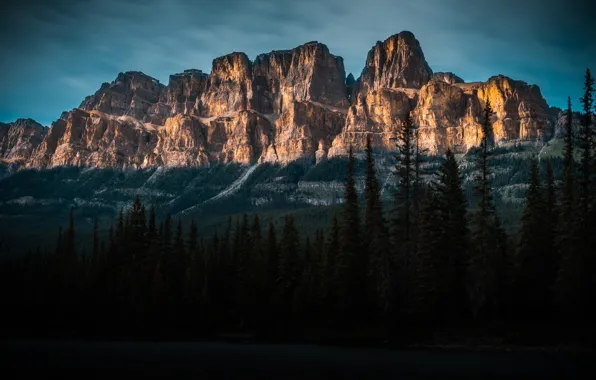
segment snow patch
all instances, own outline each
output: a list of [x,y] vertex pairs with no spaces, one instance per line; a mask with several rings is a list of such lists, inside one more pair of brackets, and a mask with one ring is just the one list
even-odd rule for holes
[[[251,166],[237,179],[229,186],[225,189],[213,197],[203,202],[203,204],[212,202],[219,199],[224,198],[234,193],[247,181],[250,176],[256,169],[260,164],[258,163],[252,166]],[[199,205],[196,205],[181,211],[179,214],[184,214],[189,212],[196,208]]]
[[207,203],[219,199],[229,196],[235,192],[247,181],[250,176],[256,169],[260,165],[258,163],[248,168],[237,180],[236,180],[227,188],[215,196],[204,202]]

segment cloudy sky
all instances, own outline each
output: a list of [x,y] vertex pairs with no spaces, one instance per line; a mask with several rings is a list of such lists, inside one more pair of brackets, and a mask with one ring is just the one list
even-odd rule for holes
[[367,52],[377,41],[404,30],[412,31],[418,38],[433,71],[453,71],[467,81],[485,80],[492,75],[501,74],[539,85],[549,104],[562,107],[569,94],[576,105],[581,93],[583,75],[587,66],[596,71],[596,27],[594,7],[589,0],[569,0],[565,1],[535,0],[468,1],[464,0],[295,0],[20,0],[11,5],[4,4],[0,14],[0,121],[11,121],[20,117],[32,117],[47,126],[63,112],[77,106],[85,96],[93,93],[104,82],[111,82],[121,71],[140,70],[167,84],[169,75],[192,67],[210,72],[213,58],[235,51],[244,51],[252,60],[258,53],[291,48],[314,39],[328,45],[332,53],[343,57],[347,72],[353,72],[357,78],[363,67]]

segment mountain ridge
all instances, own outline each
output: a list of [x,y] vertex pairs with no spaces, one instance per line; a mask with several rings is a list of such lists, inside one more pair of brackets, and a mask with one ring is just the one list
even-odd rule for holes
[[[0,160],[26,168],[49,168],[59,166],[134,168],[157,167],[200,167],[232,162],[243,164],[270,162],[285,164],[298,160],[316,163],[331,157],[346,155],[349,145],[356,151],[364,150],[366,136],[371,135],[376,150],[394,151],[394,139],[406,115],[411,113],[421,132],[421,146],[431,154],[442,154],[447,147],[462,153],[479,144],[481,111],[485,102],[490,100],[495,111],[493,126],[496,143],[527,140],[547,141],[554,136],[558,117],[552,113],[538,86],[500,75],[490,77],[486,82],[466,83],[454,73],[433,72],[414,33],[404,31],[377,42],[368,53],[363,71],[357,80],[346,74],[342,57],[331,54],[327,46],[317,41],[311,41],[289,50],[277,50],[257,55],[252,62],[245,53],[235,52],[215,58],[209,74],[193,68],[170,76],[168,85],[140,71],[120,72],[112,83],[103,83],[95,93],[86,97],[77,108],[62,114],[49,128],[24,133],[23,124],[9,123],[0,129]],[[19,154],[12,153],[16,146]]]

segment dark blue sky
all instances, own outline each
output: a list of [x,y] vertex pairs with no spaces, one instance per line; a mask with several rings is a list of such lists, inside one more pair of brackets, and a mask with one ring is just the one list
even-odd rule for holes
[[358,77],[363,67],[367,53],[374,43],[403,30],[410,30],[417,36],[433,71],[453,71],[467,81],[485,80],[492,75],[502,74],[539,85],[549,104],[563,107],[568,94],[577,106],[581,92],[583,75],[586,67],[596,70],[596,25],[594,7],[588,0],[504,0],[500,1],[430,0],[403,1],[399,0],[217,0],[213,1],[201,0],[21,0],[12,5],[4,5],[0,13],[0,82],[0,121],[11,121],[20,117],[31,117],[48,126],[63,111],[77,107],[85,96],[94,93],[102,82],[112,81],[120,71],[139,70],[167,84],[169,75],[192,67],[210,72],[213,58],[235,51],[244,51],[252,60],[257,54],[277,49],[288,49],[314,39],[329,45],[331,52],[344,58],[346,70]]

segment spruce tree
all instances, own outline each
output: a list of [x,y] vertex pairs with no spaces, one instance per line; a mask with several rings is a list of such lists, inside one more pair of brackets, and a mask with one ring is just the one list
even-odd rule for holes
[[97,217],[95,217],[93,223],[93,231],[92,254],[92,259],[91,263],[92,263],[93,270],[96,270],[99,264],[100,260],[100,241],[98,227],[98,221]]
[[108,234],[108,258],[107,258],[110,263],[113,262],[117,252],[117,246],[116,237],[115,237],[113,224],[110,224],[110,226]]
[[116,228],[115,237],[116,244],[120,252],[122,251],[124,244],[125,226],[124,213],[124,209],[120,208],[118,220]]
[[137,196],[134,202],[128,211],[128,215],[129,225],[127,237],[128,243],[128,250],[127,254],[132,256],[131,260],[138,260],[145,255],[147,246],[146,216],[145,207],[141,202],[139,197]]
[[501,307],[506,298],[505,275],[504,271],[506,259],[506,235],[502,229],[493,199],[490,181],[489,156],[489,147],[492,134],[492,125],[490,120],[492,113],[492,109],[488,100],[484,109],[484,118],[482,126],[482,136],[477,167],[479,174],[476,179],[474,188],[478,201],[474,216],[471,240],[472,250],[470,260],[469,269],[471,280],[470,297],[472,312],[476,318],[493,320],[499,317],[499,311],[503,312]]
[[398,190],[396,194],[393,229],[392,234],[397,266],[398,290],[400,310],[403,316],[410,315],[411,303],[413,295],[413,286],[415,270],[414,257],[415,244],[414,235],[414,224],[413,209],[415,192],[416,168],[416,157],[414,133],[415,129],[410,113],[408,113],[397,136],[397,145],[398,153],[396,160],[395,171],[398,177]]
[[592,124],[594,101],[594,79],[587,68],[584,83],[584,94],[580,100],[582,106],[580,144],[581,157],[580,164],[579,198],[578,203],[579,208],[576,220],[576,231],[578,231],[578,251],[581,256],[581,300],[584,316],[590,320],[594,315],[592,304],[595,294],[596,276],[593,272],[596,268],[596,258],[594,246],[596,239],[593,235],[593,227],[596,223],[596,211],[592,213],[592,209],[596,207],[595,197],[596,187],[594,183],[593,172],[595,163],[593,155],[594,145],[594,133]]
[[324,306],[324,313],[329,321],[335,317],[335,313],[337,305],[337,297],[339,284],[338,273],[336,268],[336,264],[340,255],[341,245],[340,239],[341,233],[341,229],[337,215],[334,215],[327,243],[322,260],[321,271],[321,296]]
[[566,113],[565,133],[564,140],[564,169],[562,193],[563,193],[562,202],[564,209],[568,211],[573,209],[572,204],[573,204],[574,188],[574,159],[573,136],[573,116],[571,98],[568,96],[568,105]]
[[445,259],[445,253],[440,245],[443,237],[443,227],[438,197],[433,188],[429,190],[421,205],[416,253],[417,257],[416,262],[415,289],[415,308],[419,321],[436,322],[438,318],[442,317],[445,310],[442,310],[440,303],[444,298],[450,284],[445,281],[445,271],[449,269]]
[[380,185],[376,173],[371,141],[370,136],[368,136],[366,150],[365,207],[365,228],[366,238],[364,241],[367,245],[369,258],[368,273],[370,280],[370,285],[369,294],[376,302],[379,317],[386,319],[390,310],[395,279],[393,278],[395,261],[392,251],[389,246],[387,226],[383,214],[382,205],[380,195]]
[[55,250],[55,258],[59,258],[63,257],[64,254],[63,249],[64,251],[64,246],[63,235],[64,235],[61,225],[58,229],[58,236],[56,245]]
[[77,260],[77,255],[75,243],[75,234],[74,211],[74,207],[71,207],[69,215],[69,226],[66,232],[65,251],[65,261],[67,273],[70,275],[74,275],[74,272],[76,268]]
[[270,222],[268,230],[265,252],[265,260],[266,268],[265,285],[267,300],[267,309],[271,314],[272,310],[272,305],[277,288],[279,276],[279,253],[276,230],[273,222]]
[[156,237],[158,231],[157,230],[156,213],[155,204],[152,204],[149,214],[149,220],[147,232],[147,235],[149,242],[152,242]]
[[314,320],[314,316],[316,312],[315,308],[316,292],[316,287],[313,260],[313,249],[310,240],[310,236],[306,236],[302,257],[303,261],[303,269],[297,294],[297,309],[302,325],[310,326]]
[[592,197],[590,193],[590,189],[592,162],[593,134],[592,129],[592,110],[594,103],[594,80],[589,69],[587,69],[584,84],[584,94],[580,100],[583,110],[581,118],[580,148],[581,152],[580,169],[579,216],[581,220],[579,225],[581,226],[586,220]]
[[530,178],[523,217],[517,256],[518,274],[519,283],[517,289],[517,295],[519,299],[518,308],[522,316],[531,320],[543,319],[548,308],[548,285],[546,261],[547,250],[551,248],[546,246],[543,233],[546,222],[545,201],[541,184],[537,160],[532,157]]
[[575,171],[573,137],[573,115],[571,101],[569,96],[566,116],[565,133],[564,164],[563,181],[561,189],[561,197],[560,216],[558,224],[557,244],[558,252],[558,272],[554,288],[555,304],[555,310],[559,318],[567,319],[578,312],[579,296],[579,283],[581,263],[577,250],[577,233],[575,229],[577,224],[576,203]]
[[442,266],[441,274],[444,278],[445,287],[442,306],[444,310],[443,316],[451,322],[459,322],[465,317],[467,308],[467,295],[465,281],[469,248],[469,232],[467,218],[467,203],[463,189],[461,176],[455,156],[451,150],[447,149],[445,159],[439,171],[437,180],[434,186],[436,190],[437,204],[442,224],[438,228],[442,229],[442,234],[439,246]]
[[554,297],[554,289],[557,276],[559,258],[558,254],[558,249],[556,237],[558,231],[559,221],[557,197],[557,191],[551,159],[547,159],[546,166],[545,182],[543,187],[544,213],[544,219],[545,223],[543,235],[545,239],[544,243],[545,247],[544,257],[545,263],[545,276],[547,296],[547,300],[549,309],[545,313],[545,317],[552,317]]
[[351,146],[349,150],[347,173],[345,184],[344,201],[341,226],[341,247],[340,254],[336,263],[337,267],[339,284],[339,309],[343,316],[349,316],[358,318],[358,314],[361,310],[366,298],[366,272],[367,260],[365,252],[362,248],[360,237],[360,220],[358,198],[355,181],[356,162]]
[[298,232],[295,226],[293,216],[287,215],[285,218],[280,247],[279,270],[279,289],[280,293],[279,298],[281,302],[283,317],[288,323],[292,318],[296,299],[295,297],[297,288],[299,284],[301,274],[303,269],[301,265],[300,254],[300,240]]

